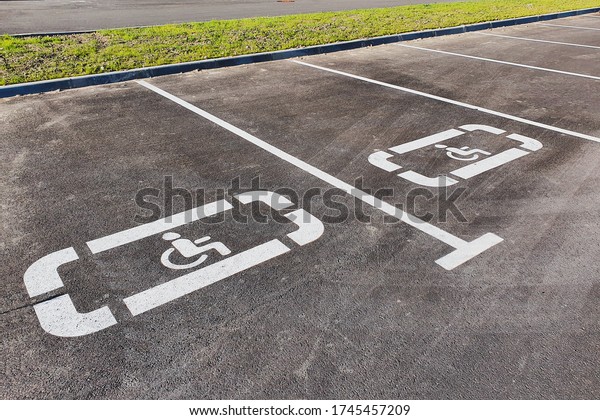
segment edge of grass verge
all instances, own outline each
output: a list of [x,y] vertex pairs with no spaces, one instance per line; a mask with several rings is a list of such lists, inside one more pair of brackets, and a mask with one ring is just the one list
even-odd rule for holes
[[[553,14],[562,12],[576,14],[589,9],[572,10],[574,6],[600,6],[600,0],[574,0],[566,6],[560,0],[531,0],[526,4],[517,0],[480,0],[469,2],[437,4],[295,15],[272,18],[255,18],[97,31],[91,33],[55,36],[40,36],[21,38],[6,36],[0,37],[0,89],[36,82],[80,79],[84,76],[115,76],[113,81],[98,80],[84,85],[115,82],[137,78],[195,70],[192,64],[213,59],[216,67],[334,51],[336,47],[323,49],[339,42],[340,50],[378,44],[369,41],[396,36],[420,30],[448,29],[503,19],[531,18],[532,14],[527,12],[542,10]],[[174,71],[143,72],[144,68],[177,67],[182,68]],[[81,86],[75,81],[55,89]],[[132,70],[141,73],[135,77],[126,77],[126,73]],[[248,59],[256,54],[262,58],[255,60]],[[307,48],[313,52],[300,53]],[[542,15],[549,19],[554,15]]]

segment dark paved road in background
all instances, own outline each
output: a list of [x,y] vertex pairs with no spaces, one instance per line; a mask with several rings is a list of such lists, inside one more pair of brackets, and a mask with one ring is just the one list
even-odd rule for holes
[[[288,3],[275,0],[194,0],[149,0],[141,2],[129,0],[125,1],[111,0],[80,0],[0,1],[0,33],[14,34],[40,32],[88,30],[185,22],[264,16],[273,16],[302,13],[384,7],[425,3],[439,3],[443,1],[427,0],[298,0]],[[449,2],[459,0],[445,0]]]
[[[600,69],[600,18],[589,16],[551,22],[591,29],[530,25],[231,68],[0,100],[0,261],[1,398],[226,398],[432,399],[455,398],[596,399],[600,397]],[[236,210],[225,210],[222,222],[210,219],[179,225],[138,224],[134,216],[149,213],[136,205],[136,192],[149,187],[161,190],[160,204],[166,194],[165,177],[191,193],[206,190],[206,204],[223,198],[236,206],[241,189],[287,190],[294,205],[315,216],[288,224],[291,208],[284,208],[260,222],[239,223]],[[450,172],[456,182],[447,195],[465,189],[456,203],[465,219],[446,213],[438,200],[444,190],[399,177],[411,172],[432,178]],[[207,236],[229,248],[231,255],[206,250],[209,259],[183,258],[182,246]],[[386,206],[363,205],[340,187],[362,178],[362,189],[378,190]],[[437,259],[454,254],[457,248],[468,258],[456,267],[443,267]],[[430,222],[384,217],[400,207]],[[491,234],[504,240],[488,248],[469,245]],[[485,167],[490,169],[463,180],[453,171]],[[414,141],[449,131],[460,136],[432,142]],[[337,184],[334,207],[323,193]],[[322,194],[312,199],[299,199],[315,188]],[[178,198],[173,211],[184,211],[184,199]],[[240,212],[249,215],[252,205],[241,203]],[[351,216],[335,220],[346,208]],[[174,233],[181,235],[177,253]],[[192,292],[170,299],[181,290]]]

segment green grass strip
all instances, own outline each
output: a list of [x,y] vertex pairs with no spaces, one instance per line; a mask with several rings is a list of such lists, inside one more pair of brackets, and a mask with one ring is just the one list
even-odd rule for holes
[[104,30],[92,33],[62,36],[18,38],[7,36],[0,36],[0,85],[11,84],[100,73],[114,71],[277,50],[430,29],[600,6],[600,0],[479,0],[459,3],[445,3],[298,15],[166,25],[134,29]]

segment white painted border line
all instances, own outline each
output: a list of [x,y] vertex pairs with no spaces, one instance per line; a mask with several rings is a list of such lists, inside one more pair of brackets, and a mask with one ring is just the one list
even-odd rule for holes
[[454,248],[453,252],[435,261],[439,265],[448,270],[455,268],[470,259],[502,241],[500,237],[491,233],[487,233],[469,242],[453,235],[412,215],[347,183],[303,161],[219,118],[143,80],[136,83],[170,100],[232,133],[285,161],[335,187],[382,211]]
[[233,207],[227,200],[219,200],[214,202],[172,215],[152,222],[137,226],[87,242],[87,245],[91,252],[95,254],[117,247],[134,242],[159,233],[212,216],[225,211],[232,209]]
[[538,25],[543,26],[557,27],[570,28],[576,29],[589,30],[600,31],[600,28],[596,28],[584,27],[568,25],[562,25],[543,23],[538,23]]
[[226,259],[202,268],[123,299],[130,312],[135,316],[165,304],[217,282],[273,258],[287,253],[291,250],[279,240],[275,239],[234,255]]
[[595,46],[580,44],[561,42],[556,41],[544,40],[529,38],[504,35],[487,32],[479,32],[480,35],[492,36],[497,37],[513,39],[520,40],[535,42],[554,44],[568,46],[587,48],[596,49],[600,49],[600,46]]
[[534,126],[575,137],[600,143],[600,138],[557,127],[512,115],[469,104],[404,87],[388,83],[375,80],[345,72],[328,68],[305,62],[294,60],[290,60],[290,62],[351,78],[393,89],[417,95],[442,102],[451,104],[465,108],[474,110],[488,114]]
[[498,60],[488,58],[480,57],[457,53],[415,46],[414,45],[398,44],[392,44],[398,47],[414,49],[442,54],[483,61],[525,68],[535,70],[543,71],[565,75],[586,78],[596,80],[600,80],[600,76],[595,76],[558,70],[528,65],[517,63]]

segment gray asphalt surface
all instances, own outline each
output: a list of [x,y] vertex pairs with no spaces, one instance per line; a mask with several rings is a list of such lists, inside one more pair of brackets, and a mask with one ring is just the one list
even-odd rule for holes
[[[27,33],[73,31],[139,26],[211,20],[216,19],[228,19],[263,16],[274,16],[303,13],[346,10],[441,2],[433,0],[296,0],[292,2],[283,2],[275,0],[149,0],[142,2],[136,1],[104,0],[0,0],[0,33],[18,34]],[[443,0],[449,2],[460,0]]]
[[[600,265],[600,158],[599,31],[536,24],[290,60],[150,79],[145,81],[221,119],[211,121],[135,82],[0,100],[2,222],[0,324],[3,379],[0,383],[1,398],[318,398],[436,399],[453,398],[599,398],[600,394]],[[259,176],[261,190],[291,189],[300,196],[313,188],[330,189],[328,182],[255,139],[259,139],[345,183],[362,177],[362,190],[392,189],[383,200],[421,216],[431,212],[430,225],[469,242],[489,232],[504,240],[449,271],[434,262],[454,249],[420,228],[389,219],[383,211],[363,205],[369,223],[352,216],[334,223],[326,218],[337,214],[322,196],[294,203],[323,221],[323,234],[303,246],[286,236],[298,226],[280,223],[271,215],[266,222],[239,223],[228,209],[221,223],[195,222],[168,230],[190,239],[208,236],[229,246],[233,256],[278,237],[291,250],[135,317],[122,300],[197,269],[174,270],[159,263],[169,245],[159,233],[94,255],[86,242],[137,226],[134,216],[145,214],[135,203],[136,192],[150,186],[164,191],[164,177],[172,176],[174,186],[193,191],[206,189],[208,203],[222,196],[216,190],[233,188],[224,195],[230,203]],[[543,148],[449,187],[448,194],[466,188],[455,204],[466,220],[448,215],[436,204],[440,189],[420,186],[368,163],[370,154],[467,124],[483,124],[539,140]],[[79,314],[107,306],[119,323],[81,337],[59,337],[43,330],[35,310],[67,293]],[[72,246],[80,258],[57,268],[64,286],[30,298],[24,283],[25,270],[42,257]],[[465,166],[432,145],[393,157],[389,161],[431,177]],[[519,144],[505,136],[476,131],[444,142],[446,146],[479,148],[495,156]],[[560,19],[551,23],[600,29],[600,17]],[[360,202],[338,189],[334,200],[353,212]],[[436,50],[521,64],[526,67],[428,51]],[[301,64],[297,61],[369,78],[361,80]],[[50,313],[59,329],[75,319]],[[227,260],[214,252],[202,267]],[[244,131],[236,134],[223,128],[224,121]],[[408,196],[416,191],[421,194],[411,209]],[[247,215],[252,205],[244,204],[238,210]],[[180,198],[173,212],[186,209]],[[495,111],[483,112],[464,103]]]

